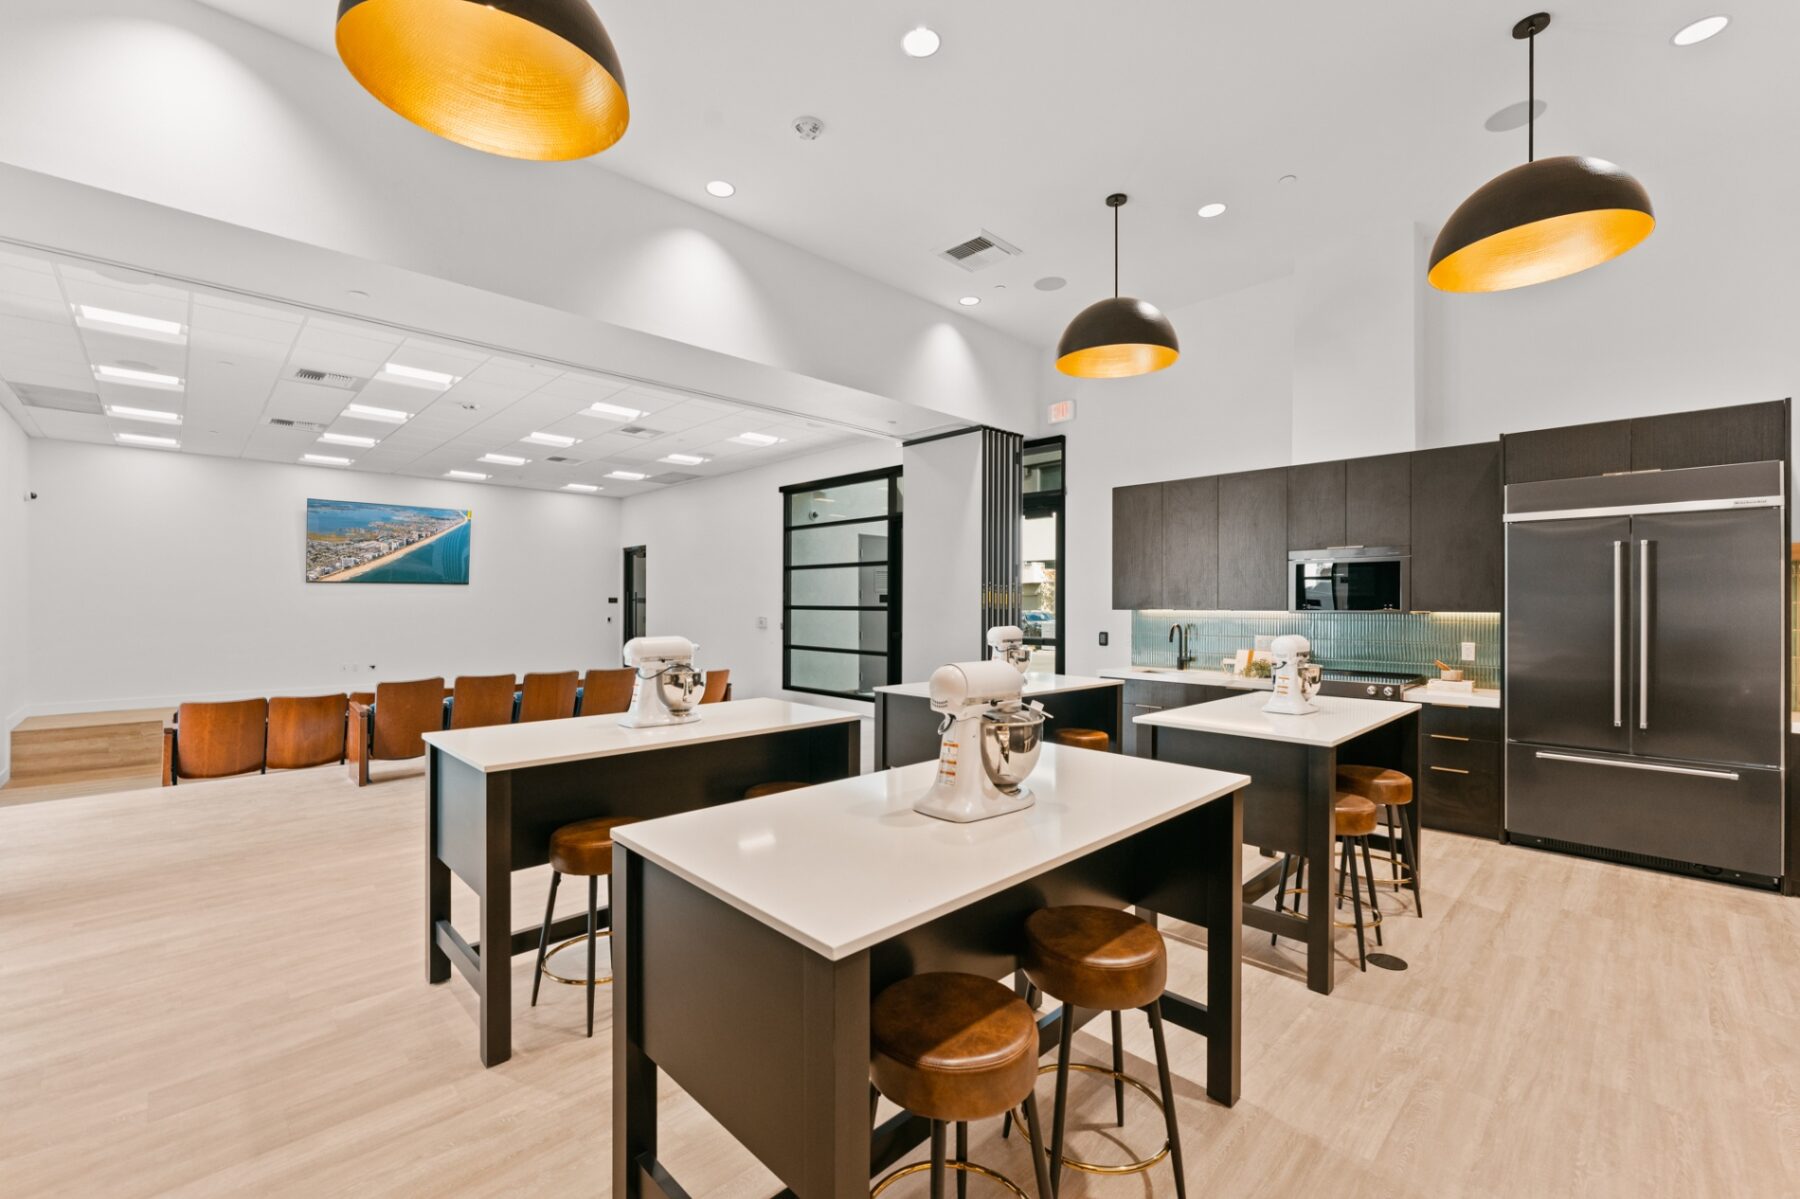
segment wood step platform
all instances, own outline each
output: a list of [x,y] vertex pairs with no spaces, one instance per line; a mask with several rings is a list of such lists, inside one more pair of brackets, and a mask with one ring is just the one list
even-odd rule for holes
[[33,717],[19,724],[11,733],[11,777],[6,790],[40,787],[50,785],[120,783],[130,785],[103,789],[127,789],[131,786],[155,786],[159,780],[163,751],[163,729],[172,721],[173,709],[160,708]]

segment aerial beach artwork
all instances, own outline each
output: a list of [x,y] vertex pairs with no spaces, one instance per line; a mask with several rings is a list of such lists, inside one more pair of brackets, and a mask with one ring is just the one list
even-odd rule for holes
[[468,584],[469,578],[470,533],[473,513],[468,510],[308,499],[305,568],[308,583]]

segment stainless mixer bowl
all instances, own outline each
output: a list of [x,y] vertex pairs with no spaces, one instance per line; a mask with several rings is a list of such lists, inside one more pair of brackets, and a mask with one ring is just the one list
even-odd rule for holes
[[660,673],[652,683],[658,690],[660,697],[670,712],[678,715],[686,713],[696,706],[703,691],[703,679],[701,673],[691,667],[681,666],[671,666]]
[[987,713],[982,719],[980,740],[982,765],[993,784],[1007,794],[1015,794],[1035,767],[1041,753],[1044,713],[1031,709]]

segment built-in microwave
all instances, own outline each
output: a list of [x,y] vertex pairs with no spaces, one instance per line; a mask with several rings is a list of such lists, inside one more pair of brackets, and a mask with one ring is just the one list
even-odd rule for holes
[[1289,553],[1290,611],[1408,611],[1410,555],[1406,547],[1341,546],[1312,551],[1297,551]]

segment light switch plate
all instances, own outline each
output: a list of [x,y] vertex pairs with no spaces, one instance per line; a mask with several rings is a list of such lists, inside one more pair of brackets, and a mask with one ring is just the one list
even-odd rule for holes
[[1462,641],[1460,647],[1460,652],[1461,660],[1465,662],[1475,662],[1477,655],[1477,647],[1475,642],[1471,641]]
[[1106,631],[1100,631],[1098,635],[1098,644],[1103,647],[1108,646],[1109,642],[1109,633]]
[[768,627],[768,618],[765,616],[758,616],[756,623],[756,628],[766,630]]

